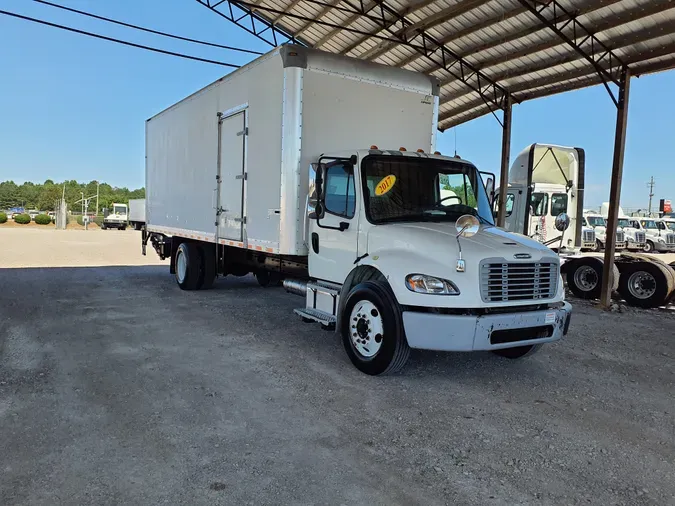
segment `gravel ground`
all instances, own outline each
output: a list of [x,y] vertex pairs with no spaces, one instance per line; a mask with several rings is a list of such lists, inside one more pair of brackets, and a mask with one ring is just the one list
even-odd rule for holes
[[[431,504],[488,505],[544,504],[675,505],[675,316],[665,311],[605,313],[577,300],[569,336],[525,360],[513,362],[484,353],[462,354],[415,352],[401,375],[379,378],[366,377],[351,366],[335,334],[299,322],[291,313],[303,301],[278,289],[260,289],[252,278],[225,278],[211,292],[180,292],[165,265],[73,268],[0,268],[0,504],[174,504],[197,505],[228,504]],[[125,263],[154,261],[139,256],[137,233],[99,232],[100,246],[83,246],[100,261],[114,262],[111,247]],[[30,255],[0,233],[5,266],[8,250],[24,260]],[[60,241],[88,241],[93,232],[53,232]],[[57,254],[49,254],[47,261],[64,262]]]

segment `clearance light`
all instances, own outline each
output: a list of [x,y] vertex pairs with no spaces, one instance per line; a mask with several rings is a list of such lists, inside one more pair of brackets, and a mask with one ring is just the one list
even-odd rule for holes
[[404,152],[406,152],[407,151],[405,147],[401,147],[400,146],[399,151]]
[[371,145],[370,148],[372,150],[377,150],[379,149],[378,146],[374,145]]
[[424,150],[420,148],[421,149],[417,149],[417,152],[420,153],[424,153]]
[[441,152],[440,151],[436,151],[435,150],[434,155],[441,155]]

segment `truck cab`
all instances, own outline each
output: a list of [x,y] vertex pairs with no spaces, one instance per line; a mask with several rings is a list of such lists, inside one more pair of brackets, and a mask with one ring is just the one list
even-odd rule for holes
[[105,230],[111,228],[115,228],[119,230],[125,230],[128,224],[128,208],[127,204],[117,203],[113,203],[111,212],[108,213],[104,218],[101,228]]
[[[515,160],[510,169],[507,194],[505,228],[510,231],[526,235],[556,250],[573,251],[592,249],[596,247],[595,231],[584,223],[582,214],[584,154],[580,148],[572,148],[543,144],[533,144],[524,149]],[[555,228],[555,218],[564,213],[570,217],[570,231],[562,233]]]
[[[540,344],[559,339],[566,331],[571,307],[565,302],[559,258],[551,249],[523,235],[512,234],[495,227],[489,198],[480,173],[473,164],[459,158],[416,152],[381,150],[374,146],[370,149],[324,156],[311,167],[308,206],[309,283],[298,288],[297,282],[286,282],[287,290],[306,295],[306,307],[295,311],[306,320],[320,321],[324,325],[335,324],[345,337],[345,349],[357,368],[374,375],[394,366],[400,357],[396,334],[405,336],[408,347],[446,351],[488,350],[515,359],[530,353]],[[395,336],[387,340],[387,332]]]
[[[625,249],[632,251],[643,251],[645,247],[646,235],[642,230],[637,220],[626,216],[622,208],[619,205],[618,212],[619,214],[617,224],[617,250],[619,242],[625,242]],[[607,221],[609,210],[609,202],[604,202],[601,207],[601,214]],[[623,232],[623,241],[619,241],[619,231]]]
[[658,252],[670,252],[675,251],[675,219],[671,218],[654,219],[652,218],[638,218],[636,220],[646,235],[646,242],[644,247],[644,251],[649,253]]
[[[596,250],[599,251],[604,249],[606,241],[606,218],[601,215],[601,214],[593,212],[584,212],[584,223],[593,228],[596,238]],[[626,249],[626,244],[625,233],[621,227],[617,226],[615,246],[615,250],[618,251]]]

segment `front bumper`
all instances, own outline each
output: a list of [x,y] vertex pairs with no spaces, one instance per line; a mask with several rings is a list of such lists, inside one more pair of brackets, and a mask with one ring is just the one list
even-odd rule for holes
[[627,249],[630,251],[643,251],[645,247],[645,243],[642,243],[628,242]]
[[654,248],[656,251],[663,252],[674,252],[675,250],[675,245],[668,244],[657,242],[659,241],[654,241],[653,244],[654,244]]
[[407,311],[403,312],[403,322],[408,343],[411,348],[444,351],[467,351],[492,350],[547,343],[561,339],[567,333],[571,317],[572,306],[564,301],[560,307],[537,311],[491,314],[478,316],[466,315],[453,315]]

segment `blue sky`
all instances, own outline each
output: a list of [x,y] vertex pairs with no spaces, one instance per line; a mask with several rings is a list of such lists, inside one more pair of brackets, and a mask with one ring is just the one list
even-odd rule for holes
[[[96,179],[118,186],[141,187],[144,181],[144,123],[147,118],[228,72],[227,68],[143,51],[0,15],[0,176],[0,180],[31,181],[74,179],[85,181]],[[513,111],[512,158],[529,143],[538,142],[584,147],[587,155],[587,207],[598,205],[608,197],[616,109],[602,86],[518,104]],[[647,182],[652,174],[657,181],[655,198],[675,198],[675,162],[672,153],[675,136],[675,101],[671,100],[675,84],[675,71],[632,80],[622,199],[624,208],[646,207],[648,197]],[[179,35],[267,52],[270,47],[191,0],[69,0],[65,5]],[[0,8],[22,14],[144,44],[237,64],[245,64],[252,56],[163,38],[72,14],[27,0],[4,0]],[[501,127],[490,114],[456,128],[458,154],[475,162],[481,170],[499,171]],[[446,154],[454,151],[455,135],[451,129],[439,137],[438,148]]]

